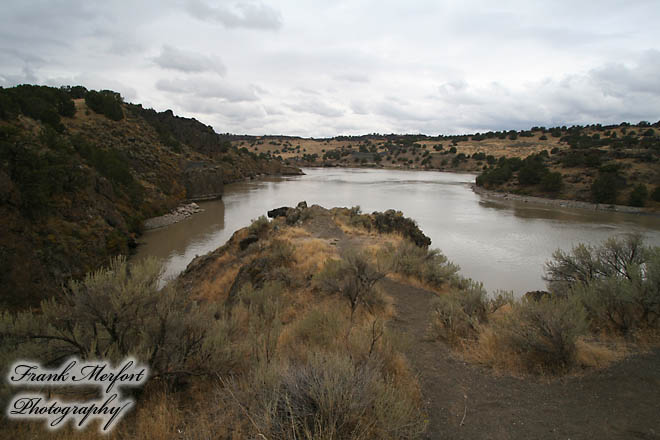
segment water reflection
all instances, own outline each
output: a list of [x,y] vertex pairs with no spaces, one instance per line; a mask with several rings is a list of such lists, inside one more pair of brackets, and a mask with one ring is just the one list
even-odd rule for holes
[[545,288],[542,276],[543,265],[557,247],[568,249],[579,242],[597,243],[614,234],[637,231],[644,233],[652,244],[660,245],[660,219],[656,217],[535,205],[516,201],[494,201],[483,199],[469,188],[475,175],[436,172],[353,169],[305,169],[306,175],[238,183],[227,186],[223,200],[199,203],[206,211],[178,224],[145,234],[137,256],[154,255],[165,260],[167,277],[176,275],[197,255],[202,255],[224,244],[234,231],[273,208],[286,205],[293,206],[302,200],[327,207],[360,205],[365,212],[378,211],[394,208],[415,219],[423,230],[449,258],[460,265],[464,275],[483,281],[488,290],[509,289],[520,295],[526,291]]

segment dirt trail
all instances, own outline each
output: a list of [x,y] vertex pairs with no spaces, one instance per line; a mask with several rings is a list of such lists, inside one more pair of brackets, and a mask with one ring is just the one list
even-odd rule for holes
[[382,285],[385,291],[395,299],[398,317],[393,326],[411,339],[407,355],[419,376],[429,416],[428,439],[660,439],[660,350],[625,360],[606,370],[580,377],[570,377],[547,384],[529,379],[518,379],[510,377],[497,377],[484,369],[464,363],[452,355],[444,345],[427,337],[432,292],[387,280]]
[[[402,333],[408,341],[406,354],[419,378],[429,419],[426,439],[464,439],[495,440],[522,439],[526,440],[545,439],[584,440],[591,439],[627,439],[660,440],[660,349],[624,360],[607,369],[580,377],[569,377],[546,383],[533,379],[521,379],[505,376],[495,376],[491,371],[464,362],[452,354],[444,344],[428,337],[428,330],[433,292],[386,279],[379,284],[395,301],[397,316],[391,327]],[[364,246],[364,237],[344,234],[330,218],[319,218],[305,226],[314,237],[330,240],[339,250]]]

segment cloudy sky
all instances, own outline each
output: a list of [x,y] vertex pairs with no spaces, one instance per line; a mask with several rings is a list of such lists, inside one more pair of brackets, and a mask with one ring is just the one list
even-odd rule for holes
[[0,85],[5,87],[27,82],[57,86],[79,84],[96,89],[119,90],[127,101],[197,119],[224,133],[283,134],[320,137],[344,134],[401,133],[451,134],[560,125],[652,121],[660,120],[660,3],[656,0],[453,1],[407,0],[309,0],[304,2],[284,0],[106,0],[3,0],[0,10]]

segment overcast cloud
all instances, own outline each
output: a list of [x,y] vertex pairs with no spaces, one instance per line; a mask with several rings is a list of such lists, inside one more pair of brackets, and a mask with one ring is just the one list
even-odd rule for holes
[[660,4],[655,0],[626,1],[608,0],[533,2],[525,0],[473,1],[393,0],[279,1],[163,0],[91,2],[80,0],[5,0],[0,11],[0,85],[5,87],[23,83],[37,83],[55,86],[81,84],[89,88],[108,88],[121,92],[126,100],[196,118],[222,132],[258,134],[287,134],[317,137],[380,132],[446,134],[559,125],[654,121],[660,118]]

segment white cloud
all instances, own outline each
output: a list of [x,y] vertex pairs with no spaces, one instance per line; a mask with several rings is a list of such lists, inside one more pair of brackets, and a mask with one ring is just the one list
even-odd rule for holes
[[229,83],[225,80],[211,79],[200,77],[191,77],[184,79],[180,78],[172,79],[161,79],[156,82],[156,88],[161,91],[181,95],[188,95],[200,98],[216,98],[230,102],[256,101],[259,99],[252,87]]
[[465,0],[460,2],[419,0],[398,1],[338,0],[333,2],[281,0],[202,0],[116,1],[112,2],[5,0],[0,18],[0,84],[5,87],[27,82],[115,89],[134,102],[196,118],[222,132],[275,133],[310,136],[394,132],[456,133],[594,122],[608,123],[660,119],[660,29],[656,22],[660,12],[658,1],[587,0],[546,2]]
[[188,10],[191,15],[200,20],[215,21],[219,22],[225,26],[231,28],[241,27],[248,28],[274,30],[279,29],[282,25],[282,21],[281,14],[275,9],[260,2],[250,2],[246,1],[234,4],[232,8],[224,5],[210,6],[205,2],[201,0],[192,0],[188,2]]
[[213,57],[179,49],[168,45],[164,45],[159,56],[155,57],[153,61],[162,68],[174,70],[186,73],[213,72],[223,75],[226,73],[226,68],[218,57]]

